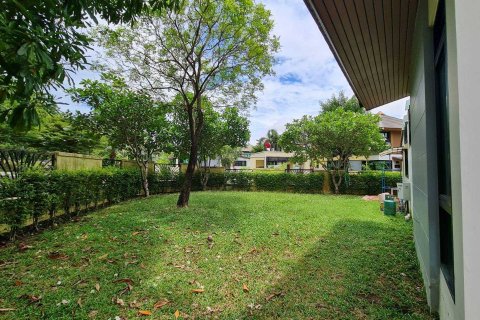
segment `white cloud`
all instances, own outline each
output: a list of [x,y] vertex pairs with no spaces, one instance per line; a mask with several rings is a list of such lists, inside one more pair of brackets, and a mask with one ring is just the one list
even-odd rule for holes
[[[276,77],[269,77],[264,80],[265,88],[264,92],[260,94],[256,110],[251,111],[251,119],[252,142],[265,135],[268,130],[272,128],[282,132],[285,124],[306,114],[317,114],[320,110],[319,101],[326,99],[343,89],[347,95],[353,95],[352,90],[340,69],[322,35],[302,0],[261,0],[271,12],[275,23],[274,33],[280,37],[281,49],[277,56],[281,62],[275,67]],[[373,112],[381,111],[392,116],[402,117],[405,103],[403,100],[382,107],[374,109]]]
[[[302,0],[260,0],[272,13],[275,24],[274,33],[280,37],[281,48],[277,56],[279,63],[275,66],[276,76],[264,78],[265,89],[260,95],[256,110],[251,110],[250,115],[252,137],[251,142],[265,135],[268,130],[272,128],[282,132],[286,123],[299,118],[306,114],[314,115],[320,111],[319,101],[329,98],[343,89],[347,95],[353,95],[352,91],[316,24]],[[371,110],[375,112],[381,111],[387,114],[401,118],[404,113],[405,99]],[[99,79],[98,73],[88,70],[78,72],[74,77],[77,86],[82,79],[89,78]],[[70,109],[84,111],[88,111],[88,106],[73,104],[67,96],[62,99],[69,106],[62,106],[61,109]],[[91,51],[91,56],[96,57],[95,52]]]

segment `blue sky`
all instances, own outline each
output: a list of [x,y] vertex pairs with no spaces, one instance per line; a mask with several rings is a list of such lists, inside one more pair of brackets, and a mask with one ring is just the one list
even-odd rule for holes
[[[265,135],[270,128],[283,132],[285,124],[306,114],[315,115],[320,111],[319,102],[342,90],[348,95],[352,95],[352,91],[347,82],[318,28],[302,0],[261,0],[271,12],[275,23],[274,33],[280,37],[281,48],[277,55],[278,63],[275,67],[276,75],[264,79],[265,90],[258,94],[258,105],[250,111],[251,133],[251,142]],[[405,99],[375,109],[371,112],[381,111],[389,115],[402,118],[404,114]],[[76,83],[85,78],[99,78],[96,74],[87,70],[78,72],[75,76]],[[60,108],[75,110],[88,111],[88,107],[74,104],[67,98],[63,98],[64,102],[69,103]]]

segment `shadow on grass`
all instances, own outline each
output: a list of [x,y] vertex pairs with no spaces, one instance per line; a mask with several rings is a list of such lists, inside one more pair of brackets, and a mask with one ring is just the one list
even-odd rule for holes
[[413,248],[412,238],[402,227],[390,226],[378,223],[355,220],[345,220],[334,225],[330,233],[318,241],[314,249],[293,265],[286,274],[244,310],[242,318],[255,319],[425,319],[434,319],[429,314]]

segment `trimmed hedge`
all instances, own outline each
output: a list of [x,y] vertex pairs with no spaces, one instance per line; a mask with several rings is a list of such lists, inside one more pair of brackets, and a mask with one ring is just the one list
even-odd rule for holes
[[0,179],[0,223],[10,226],[12,237],[16,231],[26,223],[28,219],[32,219],[33,224],[36,228],[41,216],[48,213],[51,219],[60,211],[68,215],[77,214],[82,210],[93,208],[106,203],[114,203],[138,196],[141,189],[141,179],[138,171],[110,168],[106,169],[77,171],[27,171],[21,174],[18,179],[12,180],[6,178]]
[[[30,219],[36,228],[40,218],[47,213],[52,220],[58,212],[62,212],[68,216],[78,214],[81,210],[94,209],[101,205],[115,203],[136,197],[141,194],[142,187],[141,176],[137,170],[116,169],[111,167],[97,170],[69,171],[24,171],[18,179],[12,180],[5,178],[0,178],[0,223],[10,227],[12,235]],[[323,193],[324,173],[297,174],[278,172],[266,172],[238,172],[210,173],[207,185],[208,189],[224,190],[229,189],[247,191],[273,191],[307,193]],[[382,172],[367,171],[349,175],[348,183],[343,181],[340,189],[340,193],[361,195],[368,194],[377,194],[381,192]],[[184,174],[175,174],[168,171],[149,175],[149,183],[151,194],[178,192],[184,181]],[[385,172],[386,185],[393,187],[402,180],[400,172]],[[201,176],[198,171],[194,176],[192,184],[192,190],[197,191],[203,189],[201,183]]]
[[225,173],[225,180],[226,186],[230,186],[236,190],[243,190],[248,191],[252,190],[261,191],[278,191],[287,192],[310,193],[323,193],[323,181],[324,177],[323,173],[298,174],[271,172],[236,172],[234,173]]
[[[340,193],[344,194],[363,195],[374,195],[378,194],[382,192],[382,171],[363,171],[358,173],[350,173],[348,181],[343,180],[340,189]],[[402,176],[400,172],[385,172],[385,185],[388,187],[396,187],[398,183],[402,183]]]

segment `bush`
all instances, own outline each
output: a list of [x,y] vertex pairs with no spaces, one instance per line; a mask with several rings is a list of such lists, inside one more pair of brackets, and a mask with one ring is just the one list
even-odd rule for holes
[[[348,181],[343,181],[340,187],[340,193],[346,194],[365,195],[374,195],[378,194],[382,192],[382,172],[376,171],[363,171],[358,173],[353,174],[349,174],[349,178]],[[385,172],[385,183],[387,187],[396,187],[396,185],[402,181],[402,176],[400,172]]]
[[3,177],[0,181],[0,223],[10,227],[10,237],[14,238],[17,231],[33,213],[33,202],[30,200],[33,199],[33,187],[21,179],[11,180]]
[[[32,170],[23,172],[18,179],[12,180],[4,178],[0,180],[0,224],[5,224],[10,227],[12,235],[31,218],[36,227],[40,217],[47,214],[52,218],[61,210],[67,215],[73,214],[108,203],[112,204],[139,196],[142,189],[141,175],[138,170],[129,170],[110,167],[97,170],[67,171],[59,171]],[[238,190],[274,191],[308,193],[323,193],[324,173],[299,174],[276,172],[256,172],[236,172],[210,173],[207,185],[209,189],[224,189],[228,187]],[[345,194],[377,194],[381,192],[382,172],[366,171],[355,174],[349,174],[349,181],[343,181],[340,191]],[[152,194],[179,191],[184,181],[185,177],[183,173],[175,173],[165,170],[158,173],[149,175],[149,186]],[[386,186],[393,187],[402,180],[400,172],[385,172]],[[200,172],[194,174],[192,185],[192,190],[202,190]]]
[[0,180],[0,224],[4,224],[10,227],[12,235],[31,217],[33,224],[36,227],[41,216],[48,213],[51,219],[60,209],[67,215],[72,213],[77,214],[82,210],[96,208],[99,204],[114,203],[139,196],[141,188],[141,178],[138,170],[125,170],[113,168],[95,170],[65,171],[28,170],[22,173],[19,178],[13,180],[5,178]]

